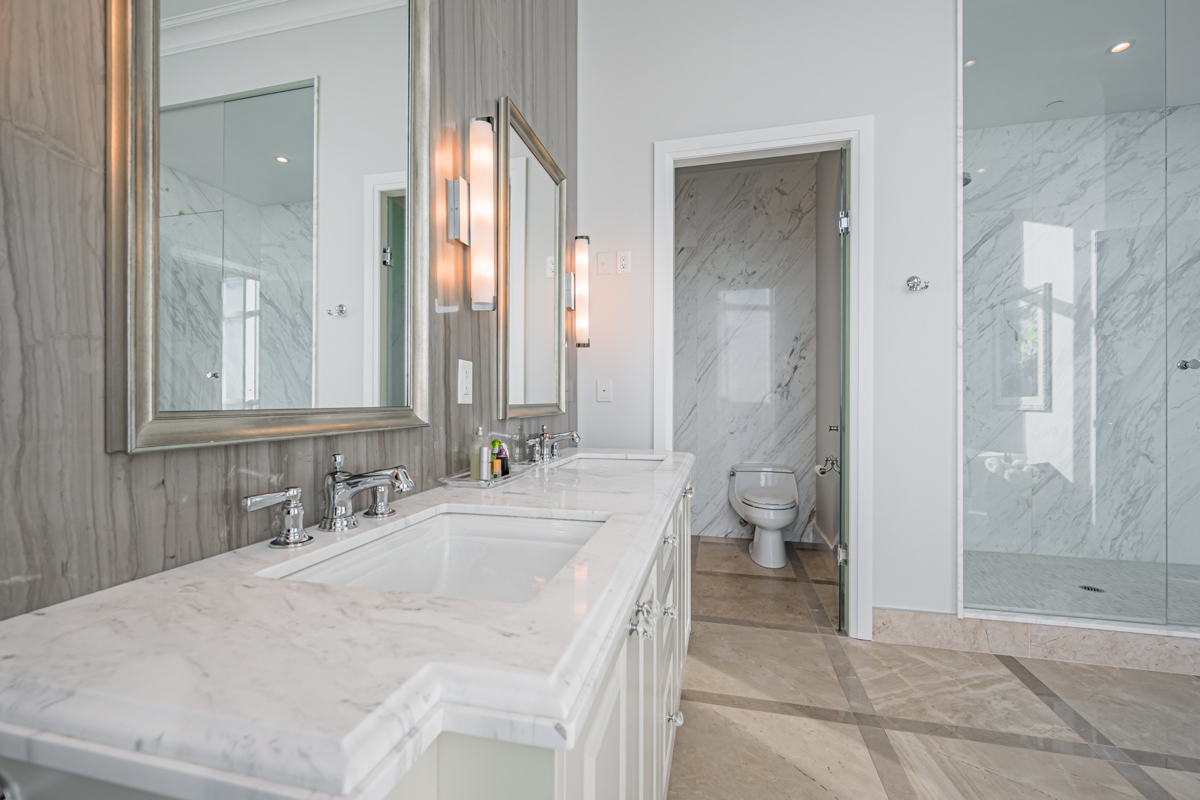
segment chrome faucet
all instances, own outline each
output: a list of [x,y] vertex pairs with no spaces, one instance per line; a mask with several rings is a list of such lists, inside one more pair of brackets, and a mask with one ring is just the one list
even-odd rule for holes
[[549,434],[547,425],[543,425],[540,434],[526,441],[526,445],[533,448],[531,460],[535,463],[544,463],[559,457],[559,441],[570,438],[577,445],[582,439],[576,431],[570,431],[553,434]]
[[[343,470],[344,458],[343,454],[334,454],[334,470],[326,474],[324,486],[325,514],[318,528],[323,531],[345,531],[355,528],[358,522],[352,508],[353,497],[364,491],[391,488],[401,493],[411,491],[416,486],[403,465],[351,475]],[[373,516],[385,516],[381,511],[387,505],[385,496],[377,492],[371,511]]]

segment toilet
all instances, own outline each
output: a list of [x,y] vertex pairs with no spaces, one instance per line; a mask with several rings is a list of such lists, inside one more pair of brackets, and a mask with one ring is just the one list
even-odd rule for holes
[[758,463],[740,463],[731,468],[729,482],[729,502],[739,516],[754,527],[754,537],[749,549],[752,560],[760,566],[777,569],[785,567],[788,563],[784,547],[783,530],[798,518],[798,488],[793,470],[785,465]]

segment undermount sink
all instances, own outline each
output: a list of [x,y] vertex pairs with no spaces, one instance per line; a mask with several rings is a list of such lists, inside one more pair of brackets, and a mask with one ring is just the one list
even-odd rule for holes
[[608,515],[580,511],[577,519],[447,512],[346,550],[289,573],[269,576],[332,585],[361,587],[465,599],[520,603],[532,600],[602,526]]

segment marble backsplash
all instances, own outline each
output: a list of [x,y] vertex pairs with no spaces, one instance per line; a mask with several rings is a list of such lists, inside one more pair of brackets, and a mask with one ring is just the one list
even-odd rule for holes
[[1174,369],[1175,360],[1200,356],[1200,130],[1200,106],[1179,107],[964,131],[964,167],[973,180],[963,191],[963,247],[965,546],[968,550],[1156,562],[1174,561],[1200,558],[1193,522],[1200,508],[1200,375]]
[[[284,409],[313,407],[313,203],[305,202],[259,206],[163,165],[160,169],[160,376],[160,402],[162,409],[175,411],[244,408]],[[228,319],[231,295],[255,298],[257,321],[248,327],[243,319]],[[236,281],[253,281],[249,293]]]
[[816,261],[815,252],[816,160],[743,168],[728,168],[678,174],[676,181],[675,332],[674,449],[697,454],[693,532],[702,536],[743,537],[751,535],[727,502],[730,466],[744,461],[787,464],[795,471],[799,490],[799,518],[784,537],[794,541],[811,539],[815,500],[816,425],[815,420]]

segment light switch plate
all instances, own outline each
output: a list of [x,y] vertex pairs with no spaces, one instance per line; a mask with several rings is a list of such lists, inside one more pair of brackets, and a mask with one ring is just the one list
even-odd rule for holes
[[458,360],[458,391],[457,389],[458,404],[465,404],[469,405],[473,403],[473,365],[471,361],[463,360]]
[[613,252],[601,252],[597,254],[597,275],[609,275],[613,273]]
[[597,383],[596,402],[612,402],[613,382],[611,379],[598,379]]
[[618,251],[617,256],[617,270],[618,274],[627,274],[631,272],[631,261],[632,263],[631,251]]

